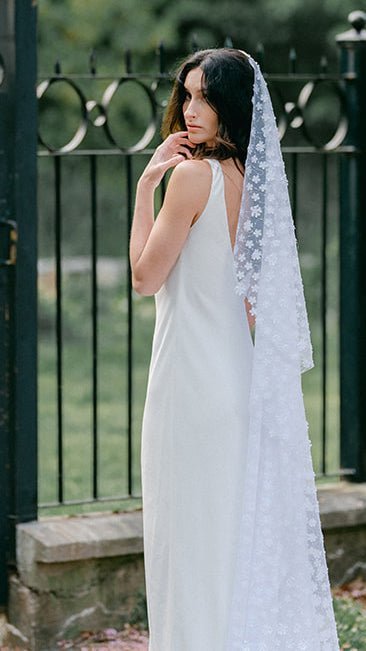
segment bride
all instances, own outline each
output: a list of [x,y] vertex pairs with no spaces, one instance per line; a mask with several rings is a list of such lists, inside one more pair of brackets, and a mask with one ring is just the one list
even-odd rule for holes
[[[199,51],[187,58],[179,68],[163,124],[164,142],[158,147],[138,182],[130,243],[130,260],[134,290],[155,297],[156,317],[142,429],[141,468],[142,473],[145,570],[151,651],[339,651],[319,513],[300,375],[313,367],[312,348],[285,172],[271,100],[260,68],[249,54],[227,48]],[[154,221],[154,191],[168,169],[173,168],[162,207]]]

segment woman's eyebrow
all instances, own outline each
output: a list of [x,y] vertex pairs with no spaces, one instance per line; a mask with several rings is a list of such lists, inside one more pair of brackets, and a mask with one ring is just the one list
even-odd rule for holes
[[[202,87],[200,87],[196,89],[194,88],[193,89],[193,93],[196,90],[196,92],[201,93],[202,93]],[[190,93],[191,91],[185,84],[183,85],[184,89],[185,90]]]

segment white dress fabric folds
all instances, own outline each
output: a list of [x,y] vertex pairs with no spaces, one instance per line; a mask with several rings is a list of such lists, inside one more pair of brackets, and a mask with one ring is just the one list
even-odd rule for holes
[[143,421],[141,459],[146,587],[150,638],[148,651],[224,651],[227,637],[235,575],[236,552],[240,528],[244,476],[243,472],[248,430],[248,404],[253,346],[243,299],[235,293],[235,271],[224,201],[224,182],[220,162],[209,160],[212,170],[211,192],[205,209],[192,227],[179,258],[162,287],[155,295],[156,317]]

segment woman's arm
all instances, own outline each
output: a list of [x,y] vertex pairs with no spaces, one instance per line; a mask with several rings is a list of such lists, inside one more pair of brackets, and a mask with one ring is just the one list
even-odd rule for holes
[[154,194],[156,187],[155,183],[150,180],[147,176],[142,175],[137,184],[136,190],[135,205],[133,219],[130,235],[129,251],[130,259],[130,264],[132,272],[132,286],[137,291],[138,280],[136,274],[138,261],[141,256],[154,224]]
[[175,166],[187,158],[191,158],[191,153],[187,147],[194,147],[187,137],[188,132],[179,132],[170,135],[162,144],[158,146],[139,180],[136,190],[135,207],[132,226],[130,236],[130,261],[132,272],[132,282],[133,286],[137,291],[138,281],[135,273],[138,260],[141,256],[154,224],[154,192],[168,169]]
[[[189,161],[181,154],[171,156],[171,151],[160,151],[155,152],[168,159],[161,162],[154,155],[139,181],[137,185],[135,207],[130,239],[130,261],[132,273],[132,283],[134,290],[143,295],[152,295],[158,291],[174,265],[182,249],[194,217],[198,214],[206,199],[205,186],[209,185],[208,181],[210,172],[206,163],[201,161]],[[168,167],[176,166],[170,178],[162,207],[154,222],[154,191]],[[179,147],[187,152],[181,143],[186,141],[183,137],[173,139],[177,134],[173,134],[162,144],[166,146],[171,138],[170,147]],[[190,151],[186,156],[190,157]]]
[[[157,292],[166,279],[177,260],[189,233],[191,224],[195,216],[199,214],[207,201],[210,187],[210,172],[206,162],[186,160],[180,163],[173,171],[169,180],[163,204],[154,222],[152,200],[153,190],[142,181],[138,189],[139,195],[136,206],[135,217],[141,217],[141,226],[139,230],[136,221],[135,236],[131,238],[131,263],[133,278],[133,288],[139,293],[146,295],[151,295]],[[143,251],[137,256],[135,251],[143,245]]]

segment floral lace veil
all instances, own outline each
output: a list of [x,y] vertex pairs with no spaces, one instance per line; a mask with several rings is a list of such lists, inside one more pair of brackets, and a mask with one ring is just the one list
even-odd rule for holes
[[245,52],[254,70],[253,114],[245,171],[243,192],[234,250],[234,262],[237,282],[234,290],[248,299],[256,324],[249,406],[249,422],[241,521],[230,622],[225,651],[339,651],[318,504],[301,382],[301,373],[313,367],[312,347],[285,170],[274,113],[268,89],[259,65]]

